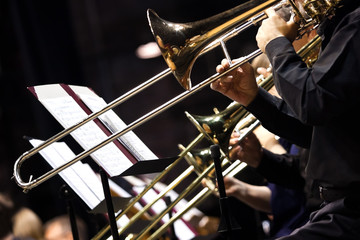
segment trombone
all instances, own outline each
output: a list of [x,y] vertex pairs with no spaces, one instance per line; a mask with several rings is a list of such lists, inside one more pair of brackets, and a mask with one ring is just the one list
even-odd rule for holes
[[[215,47],[221,45],[226,57],[229,59],[227,51],[224,42],[228,39],[232,37],[263,20],[266,16],[263,11],[268,8],[273,7],[277,9],[285,3],[278,0],[258,0],[248,2],[211,18],[188,24],[172,24],[161,19],[151,10],[148,11],[148,17],[154,36],[162,51],[164,57],[169,66],[169,68],[150,79],[111,102],[101,110],[90,115],[80,122],[58,133],[40,145],[26,152],[19,157],[15,163],[13,176],[17,184],[26,192],[46,181],[68,167],[88,156],[102,147],[115,140],[124,134],[132,130],[166,110],[187,97],[202,89],[209,84],[248,61],[260,55],[261,51],[257,50],[242,58],[236,63],[232,64],[230,68],[221,74],[217,73],[195,86],[191,87],[190,74],[193,65],[197,57],[205,53]],[[23,181],[20,172],[22,163],[51,144],[61,139],[80,127],[98,117],[109,110],[114,108],[158,81],[171,74],[172,72],[179,82],[187,91],[177,96],[131,123],[124,129],[114,133],[105,140],[93,147],[84,151],[71,160],[67,163],[46,173],[35,179],[31,179],[27,182]],[[165,36],[172,36],[171,31],[183,32],[186,37],[182,40],[170,39],[172,41],[167,42],[165,37],[161,37],[164,32],[160,27],[167,24]],[[135,198],[135,202],[141,198],[145,192],[153,186],[167,171],[167,168],[144,191]],[[173,165],[181,159],[186,152],[185,150],[179,157]],[[200,134],[196,142],[205,135]],[[213,28],[209,29],[210,24]]]
[[[230,164],[230,162],[226,157],[226,153],[228,152],[228,141],[233,130],[244,130],[241,134],[239,140],[240,141],[246,137],[246,136],[261,124],[253,115],[248,113],[242,106],[232,103],[224,110],[211,116],[204,117],[191,115],[186,113],[189,119],[208,140],[214,144],[220,144],[221,150],[222,162],[223,166],[231,164],[223,171],[223,176],[234,176],[240,172],[247,164],[238,160],[237,160]],[[158,239],[172,223],[181,217],[184,213],[204,200],[212,193],[213,188],[208,186],[200,191],[183,209],[176,213],[172,218],[153,233],[148,239]],[[297,52],[307,64],[309,68],[316,62],[319,51],[321,40],[319,36],[316,36]],[[191,166],[193,165],[198,174],[198,178],[203,178],[203,168],[207,173],[208,167],[214,168],[213,163],[211,163],[207,166],[199,166],[199,162],[204,165],[205,156],[209,151],[199,151],[196,153],[189,151],[185,158]],[[273,86],[272,75],[270,74],[267,78],[263,80],[258,84],[266,90],[268,90]],[[223,127],[212,128],[212,126],[220,124]],[[242,119],[236,124],[235,123],[238,118]],[[142,233],[150,231],[149,229],[145,229]],[[227,116],[227,120],[223,118]]]
[[[190,171],[194,171],[199,175],[190,186],[189,186],[165,209],[158,215],[154,217],[149,225],[137,236],[133,239],[141,239],[147,236],[147,239],[158,239],[167,229],[172,224],[181,217],[189,210],[199,204],[211,194],[214,188],[210,186],[212,184],[214,165],[211,161],[204,160],[209,152],[192,150],[204,137],[210,142],[214,144],[220,144],[221,148],[221,155],[222,167],[226,168],[223,172],[223,176],[233,176],[240,172],[246,165],[238,160],[232,163],[226,158],[229,139],[233,129],[244,130],[241,134],[240,141],[261,124],[255,117],[247,112],[243,107],[236,103],[232,103],[225,109],[210,116],[197,116],[186,113],[192,123],[196,126],[200,133],[187,147],[179,146],[181,152],[178,159],[170,167],[177,163],[180,159],[185,158],[190,166],[176,179],[172,182],[166,190],[158,194],[154,200],[147,205],[132,218],[128,224],[119,228],[118,233],[122,234],[143,214],[154,204],[166,194],[168,190],[176,186],[179,182],[179,178]],[[181,209],[173,215],[171,219],[162,225],[149,236],[147,235],[161,219],[167,213],[183,198],[197,187],[203,179],[207,180],[210,184],[199,192]],[[297,52],[310,67],[316,60],[321,41],[319,36],[316,36],[308,43]],[[117,219],[127,212],[130,207],[152,187],[169,171],[166,169],[148,185],[146,189],[142,192],[132,201],[128,207],[121,212]],[[266,90],[268,90],[273,86],[272,75],[269,75],[267,78],[258,80],[258,84]],[[93,240],[102,239],[105,234],[109,231],[109,227],[106,227],[93,238]]]
[[[194,63],[198,56],[210,50],[216,46],[221,45],[227,57],[228,55],[224,42],[227,39],[237,34],[254,25],[266,17],[264,10],[280,2],[280,0],[257,0],[247,2],[225,12],[212,17],[211,21],[218,26],[213,29],[209,29],[210,23],[207,19],[195,22],[194,24],[187,24],[186,28],[180,24],[172,24],[159,18],[152,10],[148,10],[148,19],[154,36],[157,41],[166,60],[170,67],[114,100],[98,112],[94,112],[80,122],[62,131],[48,139],[38,146],[22,154],[15,162],[13,177],[16,183],[26,192],[51,178],[60,172],[78,161],[83,159],[99,149],[115,140],[173,106],[187,97],[197,92],[234,69],[239,66],[261,54],[259,49],[242,58],[229,69],[221,74],[217,73],[191,88],[190,76],[190,72]],[[32,175],[28,181],[24,181],[21,177],[20,169],[22,164],[28,159],[51,144],[61,139],[80,127],[98,117],[104,113],[122,103],[171,73],[172,72],[179,82],[187,91],[182,93],[139,118],[131,123],[125,128],[113,134],[95,146],[80,153],[73,159],[61,166],[53,169],[34,179],[33,180]],[[179,32],[181,29],[186,37],[180,41],[173,39],[169,39],[174,42],[165,42],[166,38],[162,34],[166,36],[172,36],[171,30]],[[166,24],[167,33],[160,28]],[[185,70],[186,75],[181,74]],[[199,32],[204,34],[199,36]],[[166,47],[165,51],[162,46]]]

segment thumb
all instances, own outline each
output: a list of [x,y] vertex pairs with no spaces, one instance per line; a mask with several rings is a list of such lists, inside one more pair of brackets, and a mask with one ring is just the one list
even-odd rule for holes
[[292,18],[286,23],[287,25],[289,30],[289,34],[288,37],[291,42],[295,40],[298,35],[299,31],[299,27],[300,27],[298,23],[296,22],[294,18]]

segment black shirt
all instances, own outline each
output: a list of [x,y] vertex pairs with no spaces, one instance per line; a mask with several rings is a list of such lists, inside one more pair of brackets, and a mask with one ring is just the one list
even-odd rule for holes
[[337,10],[335,17],[321,24],[318,33],[323,39],[321,54],[316,62],[310,70],[294,50],[290,42],[284,37],[280,37],[273,40],[266,46],[266,53],[272,64],[275,85],[282,99],[275,98],[261,88],[256,99],[246,108],[251,112],[261,121],[264,127],[278,135],[294,143],[304,147],[310,147],[309,158],[305,173],[312,179],[324,185],[338,187],[345,187],[354,182],[360,182],[360,129],[359,125],[360,119],[358,112],[360,101],[360,16],[359,0],[344,1],[345,5]]

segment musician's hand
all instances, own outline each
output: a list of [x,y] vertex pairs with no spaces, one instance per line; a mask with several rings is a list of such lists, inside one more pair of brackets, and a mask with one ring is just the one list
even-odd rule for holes
[[271,69],[270,67],[268,68],[263,67],[259,67],[256,69],[257,73],[257,74],[262,75],[265,80],[271,73]]
[[[256,96],[258,91],[258,86],[256,82],[254,71],[253,67],[248,63],[244,63],[244,64],[212,83],[211,86],[212,89],[221,93],[233,100],[236,101],[245,106],[249,105],[253,100]],[[222,73],[229,68],[229,62],[225,59],[220,63],[222,64],[217,66],[216,70],[218,73]]]
[[244,195],[244,190],[245,192],[247,188],[246,187],[247,184],[233,177],[225,176],[224,179],[224,184],[227,197],[228,196],[236,197],[241,199],[242,198],[238,196]]
[[229,152],[229,156],[232,161],[239,159],[239,160],[244,162],[248,164],[250,166],[255,168],[258,167],[261,161],[263,154],[262,146],[261,145],[258,139],[254,133],[249,133],[247,137],[245,137],[242,141],[238,141],[236,140],[240,137],[240,133],[234,132],[231,136],[229,144],[230,144],[231,148]]
[[282,18],[272,9],[268,9],[265,11],[268,17],[268,18],[262,21],[261,25],[257,33],[256,38],[258,46],[263,53],[265,53],[265,49],[267,44],[272,40],[278,37],[285,36],[291,43],[295,40],[298,34],[298,30],[299,26],[291,19],[287,22]]
[[[241,196],[244,195],[244,191],[245,193],[247,189],[247,185],[246,183],[239,180],[234,177],[228,176],[224,176],[223,178],[224,182],[224,186],[226,194],[226,196],[230,196],[238,198],[240,200],[241,200]],[[220,197],[220,195],[218,191],[213,191],[213,194],[218,197]],[[218,187],[217,184],[216,182],[216,187]]]

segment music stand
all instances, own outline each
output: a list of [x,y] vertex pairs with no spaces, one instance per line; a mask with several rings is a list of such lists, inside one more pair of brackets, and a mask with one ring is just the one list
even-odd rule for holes
[[222,173],[220,148],[219,145],[212,145],[210,148],[215,167],[215,172],[218,185],[220,209],[221,211],[221,217],[218,232],[223,233],[227,240],[231,240],[236,239],[234,232],[235,230],[239,230],[241,229],[231,215],[229,209],[229,203],[228,198],[226,195],[225,187]]

